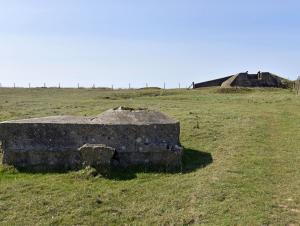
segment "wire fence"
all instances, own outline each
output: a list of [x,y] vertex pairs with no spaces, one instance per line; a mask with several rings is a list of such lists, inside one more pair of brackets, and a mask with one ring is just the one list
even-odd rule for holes
[[128,86],[119,87],[112,84],[111,86],[97,86],[95,83],[89,86],[84,85],[80,85],[80,83],[75,84],[77,85],[71,86],[63,86],[60,82],[56,85],[48,85],[45,83],[39,86],[40,85],[31,85],[33,84],[29,82],[27,86],[23,85],[17,85],[17,83],[13,83],[10,85],[0,83],[0,88],[25,88],[29,89],[40,88],[52,88],[59,89],[64,88],[91,89],[105,89],[109,90],[128,89],[158,89],[156,88],[163,89],[188,89],[189,87],[190,86],[183,87],[179,82],[177,86],[171,85],[173,86],[167,87],[167,83],[164,83],[160,86],[152,86],[148,84],[150,83],[145,83],[145,86],[141,86],[137,87],[138,86],[132,86],[132,84],[128,82]]

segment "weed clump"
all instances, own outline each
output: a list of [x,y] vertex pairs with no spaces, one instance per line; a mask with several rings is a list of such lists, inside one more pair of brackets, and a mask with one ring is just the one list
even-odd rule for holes
[[79,179],[93,179],[97,177],[101,177],[101,176],[98,171],[95,168],[88,166],[87,167],[83,169],[76,172],[75,173],[75,177]]

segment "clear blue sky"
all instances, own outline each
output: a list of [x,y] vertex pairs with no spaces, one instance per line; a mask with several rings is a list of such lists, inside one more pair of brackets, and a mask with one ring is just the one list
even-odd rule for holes
[[59,82],[66,86],[74,86],[78,83],[89,87],[94,83],[99,86],[127,87],[129,82],[135,87],[144,86],[146,82],[153,86],[162,86],[165,81],[168,87],[178,86],[179,81],[184,87],[194,81],[202,81],[232,74],[242,71],[256,72],[260,70],[273,72],[294,80],[300,73],[300,0],[294,0],[146,0],[0,0],[0,82],[4,85],[18,84],[26,86],[29,82],[33,85],[41,85],[45,82],[49,85],[57,85]]

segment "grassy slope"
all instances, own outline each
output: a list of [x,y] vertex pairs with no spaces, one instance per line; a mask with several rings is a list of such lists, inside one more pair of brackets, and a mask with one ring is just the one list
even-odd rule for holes
[[[165,91],[154,90],[134,91],[65,90],[37,89],[33,90],[11,89],[0,89],[0,120],[63,114],[86,115],[95,115],[109,108],[121,105],[148,107],[159,110],[181,121],[181,142],[188,150],[184,156],[186,173],[180,174],[146,173],[135,173],[135,177],[119,180],[100,178],[85,178],[81,172],[72,172],[65,174],[32,174],[18,173],[0,165],[0,224],[33,225],[99,225],[142,224],[171,224],[246,225],[275,225],[300,224],[300,99],[286,90],[257,90],[240,93],[225,94],[217,93],[215,89],[207,89],[195,91],[179,91],[175,90]],[[201,166],[209,163],[210,155],[214,161],[205,167]]]

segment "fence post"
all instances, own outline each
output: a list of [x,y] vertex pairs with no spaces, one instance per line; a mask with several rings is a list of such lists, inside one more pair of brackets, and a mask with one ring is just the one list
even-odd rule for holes
[[300,77],[299,75],[295,83],[296,96],[297,95],[299,95],[300,87]]

